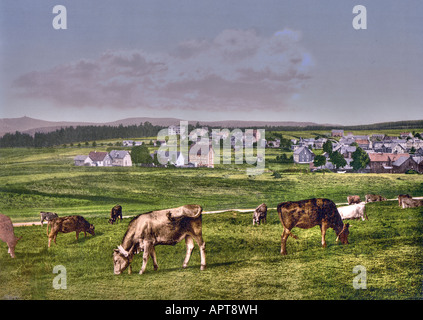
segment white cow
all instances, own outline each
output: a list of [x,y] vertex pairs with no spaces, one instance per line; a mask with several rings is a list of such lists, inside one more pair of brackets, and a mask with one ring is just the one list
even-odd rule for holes
[[361,218],[364,222],[365,219],[368,220],[368,217],[366,213],[365,206],[365,202],[360,202],[362,203],[339,207],[337,208],[340,215],[343,220],[346,219],[357,219]]

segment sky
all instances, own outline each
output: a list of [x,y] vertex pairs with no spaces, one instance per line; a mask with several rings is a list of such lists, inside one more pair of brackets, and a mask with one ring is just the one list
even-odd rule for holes
[[[284,121],[301,121],[347,125],[365,124],[390,121],[423,119],[423,22],[423,2],[419,0],[259,0],[126,0],[62,1],[0,0],[0,118],[15,118],[24,116],[53,121],[85,121],[104,122],[133,117],[177,118],[190,121],[241,120]],[[357,4],[366,8],[366,19],[352,10]],[[57,4],[66,7],[66,19],[58,19],[65,13],[52,10]],[[354,29],[353,20],[357,20],[366,22],[366,29]],[[66,21],[66,29],[55,29],[53,21],[62,26]]]

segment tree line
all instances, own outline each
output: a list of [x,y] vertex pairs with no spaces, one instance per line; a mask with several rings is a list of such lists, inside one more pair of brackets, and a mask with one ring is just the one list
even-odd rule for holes
[[[333,129],[354,130],[383,130],[402,129],[406,130],[415,129],[419,129],[423,128],[423,120],[410,120],[408,121],[404,121],[386,122],[371,124],[356,125],[344,126],[322,125],[313,125],[301,127],[299,126],[296,127],[292,126],[267,126],[261,127],[268,131],[300,131],[327,130],[329,131]],[[253,130],[256,127],[252,127]]]
[[33,136],[29,134],[17,131],[14,133],[7,133],[2,137],[0,139],[0,148],[13,147],[49,147],[78,142],[89,141],[112,139],[119,139],[145,137],[157,136],[158,132],[165,127],[161,126],[156,126],[147,121],[144,124],[124,126],[122,124],[118,126],[80,126],[74,127],[72,126],[59,129],[46,133],[37,132]]

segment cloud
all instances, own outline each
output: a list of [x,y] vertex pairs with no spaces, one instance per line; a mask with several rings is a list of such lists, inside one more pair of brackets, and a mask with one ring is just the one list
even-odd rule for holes
[[82,60],[60,65],[45,71],[35,71],[22,75],[13,82],[17,95],[30,99],[43,99],[51,101],[63,107],[113,107],[121,109],[136,108],[202,110],[251,110],[264,109],[277,110],[283,108],[284,103],[306,86],[310,75],[310,69],[313,65],[312,56],[301,46],[301,32],[289,29],[280,30],[269,37],[260,36],[253,30],[238,30],[232,29],[223,31],[213,39],[192,39],[179,43],[171,53],[152,53],[141,50],[104,52],[97,60]]

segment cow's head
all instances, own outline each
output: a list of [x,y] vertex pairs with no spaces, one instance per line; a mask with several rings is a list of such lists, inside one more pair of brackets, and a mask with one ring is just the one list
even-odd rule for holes
[[345,224],[344,224],[342,229],[338,235],[336,241],[340,240],[342,244],[349,244],[348,240],[349,230],[349,223]]
[[11,258],[15,258],[15,247],[17,243],[21,238],[22,240],[22,235],[21,237],[17,238],[19,237],[14,237],[14,241],[13,239],[9,244],[8,242],[9,247],[8,252],[10,254]]
[[90,226],[88,230],[86,231],[89,233],[94,236],[95,234],[94,229],[95,229],[94,225],[90,224]]
[[114,274],[120,274],[129,266],[130,262],[130,254],[121,246],[119,246],[118,249],[114,249],[113,257],[114,269]]

